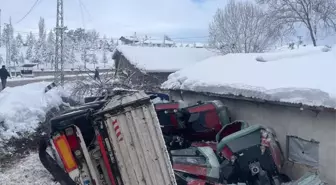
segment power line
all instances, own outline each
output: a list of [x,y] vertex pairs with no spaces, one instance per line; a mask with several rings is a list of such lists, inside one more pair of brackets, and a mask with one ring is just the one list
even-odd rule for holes
[[36,32],[22,31],[16,31],[14,30],[15,33],[30,34],[31,32],[33,35],[37,35],[40,33]]
[[42,2],[40,0],[36,0],[35,2],[28,12],[18,21],[15,23],[17,24],[24,20],[32,11],[36,6],[39,2]]
[[85,30],[85,22],[83,12],[83,7],[81,1],[82,0],[78,0],[80,9],[80,11],[82,22],[84,28]]
[[81,1],[83,0],[79,0],[79,2],[81,6],[88,15],[92,21],[92,17],[90,13],[83,2]]
[[183,39],[181,40],[186,39],[191,39],[204,38],[209,38],[209,36],[197,36],[193,37],[173,37],[170,39],[176,39],[180,40]]

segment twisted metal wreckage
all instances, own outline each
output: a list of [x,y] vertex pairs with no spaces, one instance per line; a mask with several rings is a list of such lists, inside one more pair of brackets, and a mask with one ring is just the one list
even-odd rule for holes
[[[320,185],[324,184],[317,174],[308,174],[296,181],[292,181],[287,175],[280,173],[285,160],[279,143],[273,130],[259,125],[252,125],[240,120],[232,121],[227,108],[221,101],[198,102],[194,105],[189,106],[182,102],[170,101],[168,95],[150,92],[118,90],[101,96],[84,98],[85,104],[67,110],[50,120],[51,132],[49,138],[41,140],[39,152],[40,160],[45,167],[61,185],[152,185],[213,185],[236,184],[259,185]],[[46,88],[46,92],[56,85],[52,84]],[[47,153],[47,148],[51,149],[51,154]]]

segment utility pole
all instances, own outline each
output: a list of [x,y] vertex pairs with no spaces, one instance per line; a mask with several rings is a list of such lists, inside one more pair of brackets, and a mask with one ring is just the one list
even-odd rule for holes
[[132,45],[135,45],[135,39],[137,38],[136,33],[135,31],[133,37]]
[[164,35],[163,40],[163,47],[165,47],[166,35]]
[[6,38],[5,36],[6,40],[5,41],[6,47],[6,66],[8,67],[10,59],[10,57],[9,50],[10,52],[9,45],[9,33],[8,24],[5,23],[6,30],[5,28],[4,30],[6,31],[2,34],[5,34]]
[[[63,86],[64,84],[64,62],[63,45],[64,23],[63,4],[63,0],[57,0],[57,6],[56,33],[56,42],[55,65],[55,82],[58,82],[60,76],[61,85]],[[60,70],[59,67],[59,63],[60,65]]]
[[8,66],[10,75],[12,75],[11,71],[12,69],[11,62],[12,64],[11,60],[12,62],[11,46],[12,48],[11,44],[13,43],[11,43],[13,38],[12,39],[13,34],[12,31],[13,33],[11,21],[11,16],[9,19],[9,23],[8,27],[9,27],[8,31],[8,35],[7,37],[9,38],[8,43],[8,49],[9,61],[8,59],[9,63]]
[[5,42],[6,46],[6,65],[8,68],[10,72],[11,70],[11,44],[13,37],[12,39],[13,32],[11,22],[11,16],[9,19],[9,24],[5,23],[6,30],[5,28],[5,30],[6,32],[2,34],[5,34],[5,38],[6,38]]

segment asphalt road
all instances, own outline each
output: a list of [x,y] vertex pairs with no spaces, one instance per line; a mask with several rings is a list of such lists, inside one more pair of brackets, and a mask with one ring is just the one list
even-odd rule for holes
[[[53,76],[55,72],[51,71],[35,71],[34,73],[37,78],[31,78],[31,81],[30,79],[10,81],[12,80],[8,79],[7,84],[8,87],[12,87],[24,85],[31,83],[44,81],[51,82],[54,80],[52,79],[42,79],[39,77],[48,76]],[[94,75],[94,71],[65,71],[65,75],[74,75],[87,74]],[[112,71],[109,69],[99,69],[100,74],[105,73],[109,73]],[[77,76],[65,76],[65,80],[70,80],[70,81],[75,79],[79,77]]]
[[[10,81],[9,79],[7,82],[7,87],[12,87],[25,85],[31,83],[40,82],[42,81],[51,82],[55,79],[52,78],[48,79],[31,78],[31,80],[29,79],[28,81],[27,79],[23,80]],[[77,78],[78,80],[78,77],[74,76],[66,77],[65,75],[65,80],[72,81],[70,80],[75,80]]]

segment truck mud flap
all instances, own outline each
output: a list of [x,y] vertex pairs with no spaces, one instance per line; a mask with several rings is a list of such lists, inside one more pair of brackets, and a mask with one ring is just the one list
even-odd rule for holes
[[76,184],[69,176],[57,163],[46,151],[48,145],[46,140],[45,139],[41,139],[39,145],[39,156],[40,160],[43,165],[52,175],[61,185],[76,185]]

